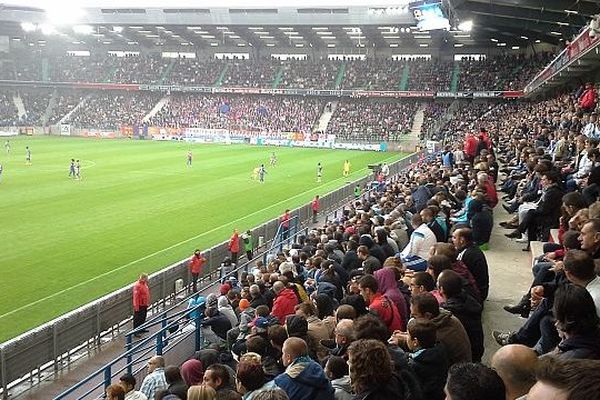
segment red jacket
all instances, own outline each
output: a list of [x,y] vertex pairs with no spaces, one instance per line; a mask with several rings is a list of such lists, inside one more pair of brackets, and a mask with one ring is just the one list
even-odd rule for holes
[[594,108],[597,100],[597,94],[594,88],[590,88],[586,89],[580,98],[580,106],[585,109],[589,109]]
[[477,149],[479,141],[475,136],[468,136],[465,141],[464,148],[464,152],[469,156],[474,157],[477,153]]
[[139,311],[140,306],[149,306],[150,302],[150,293],[149,288],[146,282],[138,280],[133,287],[133,303],[134,311]]
[[238,253],[240,250],[240,241],[238,233],[234,233],[230,239],[228,247],[229,251],[233,253]]
[[498,203],[498,197],[496,189],[491,176],[490,176],[487,181],[483,185],[486,191],[486,199],[488,202],[491,208],[494,208]]
[[397,330],[400,330],[402,323],[400,315],[396,305],[386,297],[379,293],[376,293],[375,297],[371,301],[369,305],[369,310],[374,311],[380,318],[388,328],[391,334],[392,333]]
[[286,288],[279,293],[274,301],[272,310],[270,315],[277,317],[282,325],[286,324],[285,323],[285,318],[289,315],[295,314],[295,307],[298,303],[297,297],[295,293],[292,289]]
[[313,211],[318,211],[319,207],[319,201],[316,197],[312,202],[312,204],[311,206]]
[[290,220],[290,214],[286,212],[286,213],[283,214],[280,220],[282,227],[287,228],[289,228]]
[[190,260],[188,265],[192,274],[199,274],[201,273],[203,264],[207,261],[206,260],[201,254],[198,258],[195,254]]

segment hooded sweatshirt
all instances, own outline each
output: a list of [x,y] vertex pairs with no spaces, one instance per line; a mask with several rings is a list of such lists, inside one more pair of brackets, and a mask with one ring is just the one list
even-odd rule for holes
[[218,308],[219,312],[223,314],[227,317],[230,322],[232,327],[238,326],[239,322],[237,317],[227,298],[225,296],[221,296],[218,300]]
[[471,362],[472,358],[469,338],[461,322],[447,310],[440,309],[440,314],[430,320],[437,327],[437,339],[445,348],[448,358],[448,366],[458,363],[465,362]]
[[279,319],[280,324],[285,325],[285,317],[295,313],[294,309],[298,302],[295,292],[291,289],[285,287],[277,296],[274,301],[272,310],[271,314]]
[[594,334],[588,335],[575,335],[565,339],[560,342],[557,347],[557,356],[562,359],[600,359],[600,342],[598,339],[598,333]]
[[378,285],[378,291],[388,298],[396,305],[401,318],[401,326],[400,330],[405,331],[406,329],[406,324],[408,313],[407,303],[404,297],[398,288],[398,285],[394,271],[389,268],[383,268],[374,272],[374,276]]
[[297,358],[286,368],[285,372],[276,377],[274,381],[276,385],[286,392],[289,398],[295,400],[334,400],[334,390],[320,365],[306,356],[302,356]]

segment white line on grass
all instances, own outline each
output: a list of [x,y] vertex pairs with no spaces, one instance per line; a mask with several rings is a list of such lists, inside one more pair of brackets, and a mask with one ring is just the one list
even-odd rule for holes
[[[160,254],[178,247],[181,245],[197,239],[206,235],[212,233],[230,225],[235,224],[247,218],[284,203],[335,182],[349,178],[347,177],[340,177],[311,189],[293,196],[287,199],[283,200],[233,221],[229,222],[185,240],[182,241],[133,261],[96,276],[85,281],[80,282],[74,285],[22,306],[0,315],[0,320],[6,317],[63,294],[79,287],[84,286],[99,279],[153,257]],[[352,174],[368,169],[368,166],[356,171]],[[395,157],[393,156],[382,160],[386,161]]]

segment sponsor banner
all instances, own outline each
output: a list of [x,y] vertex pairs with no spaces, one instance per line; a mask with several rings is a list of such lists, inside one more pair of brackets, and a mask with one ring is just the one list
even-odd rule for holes
[[88,130],[83,129],[81,130],[74,130],[76,131],[71,133],[72,135],[85,137],[106,138],[111,139],[116,138],[119,136],[115,131],[101,130],[94,130],[96,129]]
[[4,137],[17,136],[19,135],[19,132],[17,128],[13,127],[1,127],[0,130],[0,137]]
[[588,26],[582,33],[578,36],[543,70],[527,85],[525,91],[529,93],[537,89],[542,84],[551,78],[564,68],[574,62],[600,44],[600,36],[592,37],[590,35],[590,30]]
[[381,144],[377,144],[355,143],[334,143],[332,147],[335,149],[354,150],[371,151],[385,151],[386,147]]

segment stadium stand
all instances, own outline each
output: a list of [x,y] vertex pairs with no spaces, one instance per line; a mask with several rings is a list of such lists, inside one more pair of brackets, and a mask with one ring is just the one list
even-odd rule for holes
[[225,129],[258,132],[265,132],[273,134],[285,132],[295,132],[310,133],[323,107],[323,101],[313,98],[300,98],[292,97],[276,98],[264,96],[243,96],[173,95],[167,105],[160,110],[158,114],[151,118],[150,123],[157,126],[168,127],[198,127],[212,129]]
[[336,134],[345,139],[372,141],[377,140],[399,140],[410,131],[418,102],[400,102],[376,100],[349,100],[340,102],[328,127],[328,133]]

